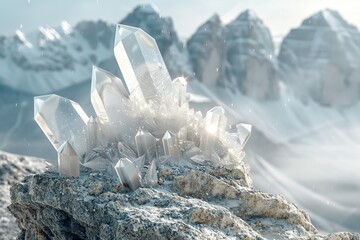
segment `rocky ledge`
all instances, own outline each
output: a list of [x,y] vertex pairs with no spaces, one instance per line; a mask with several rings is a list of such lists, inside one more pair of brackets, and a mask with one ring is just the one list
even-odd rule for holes
[[242,165],[234,169],[230,169],[206,166],[188,167],[182,167],[165,165],[158,169],[159,185],[153,188],[142,188],[132,191],[128,188],[119,184],[117,180],[106,173],[84,170],[79,178],[67,178],[59,176],[56,172],[48,171],[44,173],[29,176],[11,188],[11,203],[9,209],[17,219],[21,232],[18,239],[204,239],[360,239],[360,235],[345,233],[341,233],[324,236],[318,235],[307,214],[296,206],[288,202],[281,196],[272,195],[254,190],[251,185],[246,166]]

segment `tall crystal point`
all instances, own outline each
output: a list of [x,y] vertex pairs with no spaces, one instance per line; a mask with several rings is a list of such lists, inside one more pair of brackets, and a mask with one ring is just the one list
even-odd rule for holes
[[162,139],[162,141],[164,152],[165,155],[170,156],[175,158],[179,157],[180,153],[179,150],[180,152],[179,148],[176,134],[172,133],[173,132],[166,131]]
[[132,161],[127,158],[121,158],[115,166],[115,169],[119,178],[120,182],[123,184],[127,184],[133,191],[141,187],[141,180],[140,173],[138,169]]
[[215,142],[216,139],[220,130],[224,130],[226,127],[227,123],[227,119],[224,114],[225,114],[225,112],[223,108],[219,106],[218,106],[209,110],[206,115],[205,120],[205,125],[203,131],[201,135],[200,145],[200,149],[203,151],[212,152]]
[[138,100],[147,102],[151,100],[155,102],[172,101],[172,82],[160,52],[154,39],[142,30],[138,28],[118,24],[115,35],[114,51],[115,57],[121,70],[123,76],[131,95]]
[[62,144],[58,150],[58,166],[60,175],[64,175],[70,177],[79,177],[80,173],[79,161],[79,157],[72,146],[68,141],[67,141]]
[[187,102],[187,82],[185,78],[183,77],[179,77],[172,81],[172,83],[174,92],[174,99],[176,103],[180,106]]
[[88,121],[88,117],[78,103],[54,94],[39,96],[34,98],[34,119],[57,151],[65,141],[69,141],[75,150],[80,156],[86,152],[86,135],[87,129],[86,124]]
[[140,129],[135,137],[136,147],[137,147],[138,155],[139,157],[143,155],[145,156],[145,164],[149,164],[152,159],[156,157],[156,139],[152,134],[145,130],[141,129]]

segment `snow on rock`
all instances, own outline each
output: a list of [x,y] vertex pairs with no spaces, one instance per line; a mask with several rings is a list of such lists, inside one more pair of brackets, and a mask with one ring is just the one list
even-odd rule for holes
[[261,100],[274,99],[278,97],[279,90],[277,78],[277,63],[275,55],[273,41],[269,30],[257,16],[251,10],[247,10],[242,13],[234,20],[227,25],[223,26],[218,16],[215,15],[199,28],[195,34],[190,38],[187,44],[189,51],[191,61],[193,64],[196,76],[209,87],[220,86],[234,90],[239,90],[244,94],[253,98]]
[[339,107],[348,106],[353,104],[359,100],[360,94],[360,33],[358,29],[344,20],[337,11],[329,10],[323,10],[311,16],[303,21],[300,27],[291,30],[289,34],[285,37],[282,43],[278,59],[282,74],[282,80],[293,87],[293,91],[305,102],[309,97],[324,105]]

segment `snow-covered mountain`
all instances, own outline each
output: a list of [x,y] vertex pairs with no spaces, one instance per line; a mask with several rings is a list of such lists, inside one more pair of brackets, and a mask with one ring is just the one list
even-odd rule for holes
[[283,81],[292,86],[294,92],[301,98],[306,101],[309,97],[324,105],[340,107],[352,105],[358,101],[360,96],[360,33],[358,29],[344,20],[338,12],[330,10],[323,10],[304,20],[300,27],[291,30],[289,34],[285,37],[282,43],[278,59],[282,70],[282,77]]
[[64,21],[60,27],[55,28],[47,27],[40,27],[37,31],[27,34],[17,30],[15,36],[6,37],[2,37],[0,44],[1,53],[0,58],[1,71],[0,72],[0,83],[17,90],[34,94],[42,94],[62,89],[90,78],[89,66],[93,64],[100,66],[106,67],[109,58],[112,47],[114,25],[109,24],[101,21],[95,22],[88,21],[80,23],[73,28]]
[[234,20],[223,27],[219,17],[215,15],[199,28],[195,34],[190,38],[187,44],[191,60],[197,77],[206,85],[210,87],[223,87],[240,92],[255,99],[262,100],[276,99],[278,97],[279,87],[277,76],[277,61],[275,56],[273,40],[269,30],[253,11],[247,9]]

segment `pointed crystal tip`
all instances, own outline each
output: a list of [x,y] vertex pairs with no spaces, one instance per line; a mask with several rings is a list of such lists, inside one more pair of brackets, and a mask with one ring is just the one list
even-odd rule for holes
[[71,144],[67,141],[66,141],[62,144],[58,150],[58,163],[59,173],[66,176],[71,177],[79,177],[80,174],[79,157],[78,155]]

